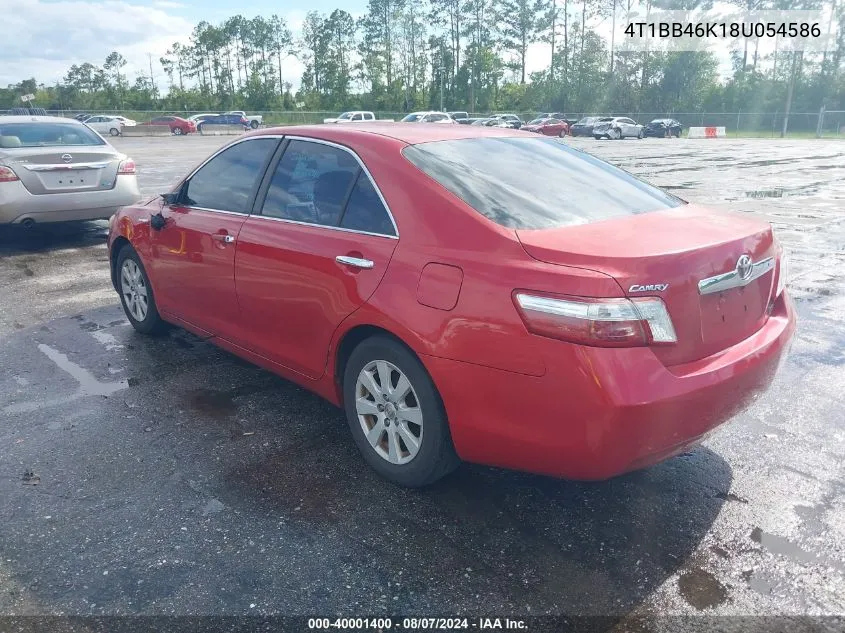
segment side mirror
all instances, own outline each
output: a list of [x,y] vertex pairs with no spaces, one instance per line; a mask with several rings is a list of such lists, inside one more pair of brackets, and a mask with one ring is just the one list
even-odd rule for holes
[[170,192],[168,193],[161,194],[161,198],[163,199],[165,205],[169,206],[177,203],[179,196],[179,192]]
[[156,230],[160,230],[164,228],[166,224],[166,218],[159,211],[159,213],[152,215],[150,219],[150,225],[152,229]]

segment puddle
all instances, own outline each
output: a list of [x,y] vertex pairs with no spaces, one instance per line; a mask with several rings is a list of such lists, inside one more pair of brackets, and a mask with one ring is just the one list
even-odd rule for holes
[[727,590],[714,575],[700,568],[694,568],[683,573],[678,580],[679,593],[690,605],[699,610],[713,607],[723,604],[727,599]]
[[37,349],[55,363],[58,368],[64,371],[76,380],[79,384],[77,390],[69,396],[44,400],[15,403],[7,406],[2,410],[6,413],[18,413],[27,412],[71,402],[86,396],[95,396],[108,397],[117,392],[129,387],[129,382],[125,380],[104,383],[99,381],[91,372],[70,360],[67,355],[45,344],[39,344]]
[[750,538],[755,542],[761,545],[769,551],[774,554],[783,556],[795,562],[819,565],[825,565],[833,567],[841,571],[845,571],[845,565],[837,561],[826,559],[806,551],[785,537],[775,535],[764,532],[760,527],[755,527],[750,534]]
[[762,577],[757,573],[751,570],[746,570],[741,573],[743,578],[748,584],[749,588],[763,595],[769,595],[773,593],[775,586],[773,583]]
[[233,401],[231,392],[218,391],[207,389],[198,389],[188,393],[187,397],[191,407],[200,412],[217,419],[224,419],[235,415],[237,411],[237,407]]

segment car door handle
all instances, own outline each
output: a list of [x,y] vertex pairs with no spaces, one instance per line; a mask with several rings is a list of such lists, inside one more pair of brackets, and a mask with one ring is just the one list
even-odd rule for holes
[[231,235],[225,234],[213,234],[212,237],[214,239],[226,243],[232,243],[235,241],[235,237]]
[[372,269],[374,266],[374,262],[366,259],[349,256],[336,256],[336,262],[353,267],[364,269]]

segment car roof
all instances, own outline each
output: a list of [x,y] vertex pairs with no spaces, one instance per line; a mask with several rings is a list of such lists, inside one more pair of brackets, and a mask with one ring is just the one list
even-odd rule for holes
[[345,126],[310,125],[269,128],[250,133],[251,136],[278,135],[301,136],[332,141],[342,144],[365,143],[369,140],[390,139],[409,145],[445,140],[454,140],[479,137],[524,137],[535,138],[535,135],[508,128],[486,128],[461,125],[411,125],[398,122],[368,122],[352,128]]
[[10,123],[28,121],[34,122],[57,123],[67,123],[75,125],[82,125],[81,121],[71,118],[36,115],[26,114],[28,115],[0,115],[0,123]]

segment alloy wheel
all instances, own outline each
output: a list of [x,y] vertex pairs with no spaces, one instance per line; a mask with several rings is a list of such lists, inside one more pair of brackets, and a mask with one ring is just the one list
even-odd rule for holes
[[131,259],[125,260],[121,269],[121,291],[126,306],[133,318],[140,322],[144,321],[147,316],[149,304],[148,291],[142,272],[136,262]]
[[359,422],[368,443],[379,456],[392,464],[401,465],[410,462],[419,453],[423,437],[423,417],[418,397],[408,377],[396,366],[386,360],[374,360],[365,365],[358,375],[355,390],[355,406]]

